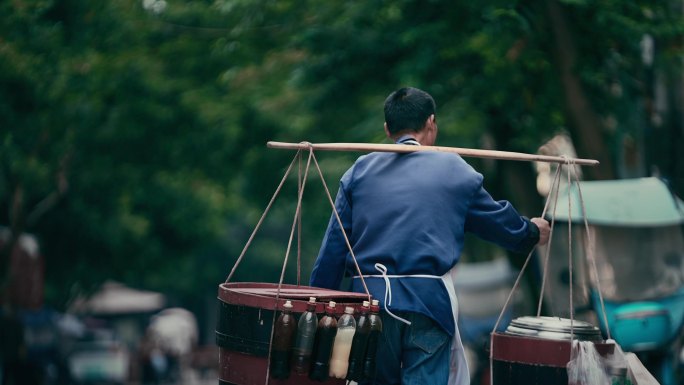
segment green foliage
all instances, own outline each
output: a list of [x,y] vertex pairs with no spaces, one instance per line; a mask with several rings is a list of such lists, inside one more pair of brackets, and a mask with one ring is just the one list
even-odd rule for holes
[[[557,48],[562,42],[551,31],[550,4],[558,4],[571,35],[576,60],[572,65],[590,107],[604,124],[602,149],[617,160],[626,134],[636,138],[649,128],[651,116],[644,106],[652,102],[653,73],[670,68],[681,53],[682,20],[675,11],[676,2],[569,1],[549,2],[487,0],[479,2],[417,1],[324,2],[308,0],[119,1],[23,0],[0,3],[0,144],[0,222],[39,235],[47,262],[49,298],[55,304],[64,303],[73,288],[88,288],[108,277],[190,298],[213,291],[236,260],[294,154],[265,148],[267,140],[326,142],[382,142],[382,103],[391,90],[409,85],[428,90],[437,99],[441,145],[533,152],[554,133],[567,129],[578,141],[583,135],[568,108]],[[297,196],[295,171],[238,271],[237,280],[277,280],[285,254]],[[330,214],[330,205],[313,167],[306,189],[303,213],[302,263],[304,283]],[[337,180],[358,154],[317,154],[333,197],[337,189]],[[505,185],[510,168],[503,165],[490,166],[473,160],[492,180],[495,196],[513,200],[522,198]],[[658,43],[653,66],[643,63],[641,44],[644,35],[652,36]],[[44,212],[34,210],[55,191],[60,198]],[[288,280],[295,278],[296,247],[289,256]],[[528,195],[535,195],[532,183],[524,182]],[[531,167],[519,180],[531,177]],[[676,127],[676,117],[665,122]]]

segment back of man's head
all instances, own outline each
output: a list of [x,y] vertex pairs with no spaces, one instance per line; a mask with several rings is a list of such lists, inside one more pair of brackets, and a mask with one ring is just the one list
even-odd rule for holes
[[384,109],[385,121],[389,133],[393,135],[405,131],[411,131],[418,132],[423,128],[427,119],[433,114],[435,114],[436,107],[433,98],[426,92],[416,88],[409,87],[405,87],[391,93],[385,100]]

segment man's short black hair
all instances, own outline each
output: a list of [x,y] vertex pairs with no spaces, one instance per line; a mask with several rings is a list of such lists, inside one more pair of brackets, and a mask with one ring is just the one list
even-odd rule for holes
[[409,87],[405,87],[391,93],[385,100],[384,109],[385,120],[390,134],[396,134],[405,131],[411,131],[418,132],[423,128],[426,121],[432,114],[435,114],[436,106],[433,98],[426,92],[416,88]]

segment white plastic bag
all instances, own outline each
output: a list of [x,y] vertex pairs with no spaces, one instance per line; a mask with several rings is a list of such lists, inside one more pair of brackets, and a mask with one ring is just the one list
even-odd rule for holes
[[572,340],[571,358],[567,365],[568,377],[568,385],[606,385],[610,384],[610,378],[606,373],[603,359],[599,354],[596,349],[593,342],[589,341],[584,341]]

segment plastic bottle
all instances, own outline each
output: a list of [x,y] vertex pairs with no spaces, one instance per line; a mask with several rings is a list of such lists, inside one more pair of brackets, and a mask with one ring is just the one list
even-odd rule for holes
[[370,324],[369,319],[370,303],[367,301],[363,301],[359,317],[357,321],[356,332],[353,339],[349,360],[347,375],[347,379],[352,381],[359,382],[363,380],[363,365],[367,347],[368,339],[370,332]]
[[373,300],[371,304],[370,312],[369,316],[370,330],[367,347],[366,355],[364,361],[363,375],[366,380],[373,380],[375,377],[376,357],[378,338],[382,331],[382,321],[379,312],[379,300]]
[[293,304],[289,300],[283,305],[283,309],[274,326],[274,337],[271,351],[270,374],[273,379],[288,379],[290,372],[290,362],[291,350],[293,338],[296,332],[297,325],[296,320],[292,312]]
[[299,317],[297,332],[293,349],[293,366],[296,373],[301,375],[309,373],[310,360],[314,342],[318,321],[315,311],[316,305],[316,297],[310,297],[307,306],[307,310]]
[[334,378],[345,379],[347,375],[348,363],[353,340],[356,330],[356,321],[354,317],[354,307],[346,307],[344,313],[338,321],[337,332],[333,347],[333,350],[330,362],[330,368],[329,375]]
[[329,372],[329,367],[333,344],[337,333],[337,321],[334,315],[336,303],[331,300],[326,307],[326,313],[318,323],[312,355],[313,360],[309,374],[309,378],[313,380],[322,381],[327,380]]

